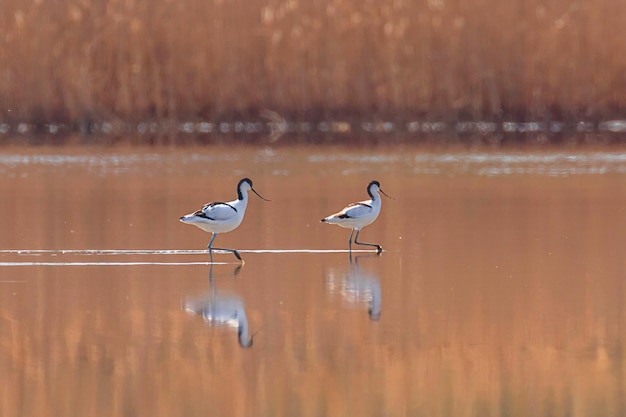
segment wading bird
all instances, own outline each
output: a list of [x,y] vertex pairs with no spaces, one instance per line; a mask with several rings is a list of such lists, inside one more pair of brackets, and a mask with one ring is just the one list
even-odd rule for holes
[[214,202],[205,204],[201,209],[181,217],[179,220],[184,223],[193,225],[207,232],[212,233],[212,237],[208,245],[209,253],[212,260],[212,253],[213,249],[232,252],[239,260],[243,261],[237,250],[233,249],[217,248],[212,247],[217,234],[229,232],[237,228],[243,220],[248,202],[248,195],[247,191],[252,190],[261,200],[270,201],[260,195],[253,189],[253,185],[251,180],[247,178],[242,178],[237,185],[238,199],[226,203],[220,202]]
[[372,199],[350,204],[340,211],[321,220],[321,222],[332,224],[336,224],[339,226],[352,229],[349,241],[349,250],[352,251],[352,237],[355,231],[354,243],[356,244],[376,247],[379,255],[383,250],[380,245],[371,243],[359,242],[358,238],[361,228],[370,224],[378,217],[381,207],[381,200],[379,192],[391,199],[380,187],[379,181],[371,181],[367,187],[367,192]]

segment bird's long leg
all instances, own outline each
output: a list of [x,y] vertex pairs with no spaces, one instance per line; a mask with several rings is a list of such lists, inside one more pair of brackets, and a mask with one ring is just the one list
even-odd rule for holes
[[213,262],[212,253],[212,249],[213,251],[212,245],[214,241],[217,236],[217,233],[212,233],[212,237],[207,247],[209,250],[210,260],[211,264]]
[[235,256],[238,259],[243,262],[243,259],[241,259],[241,255],[234,249],[218,248],[214,248],[213,246],[213,242],[217,236],[217,233],[213,232],[213,236],[207,247],[208,249],[209,247],[209,255],[211,258],[211,262],[213,262],[213,249],[218,250],[222,250],[228,252],[232,252]]
[[238,260],[242,261],[242,263],[244,262],[237,250],[233,249],[223,248],[214,248],[212,249],[218,250],[230,252],[232,252]]
[[351,229],[351,234],[349,238],[349,250],[351,256],[352,244],[352,239],[354,232],[355,229]]
[[359,237],[360,230],[357,230],[357,232],[354,241],[355,244],[370,246],[378,248],[377,249],[377,254],[380,254],[382,251],[383,250],[381,246],[377,244],[363,242],[359,242],[358,239],[358,235]]
[[232,252],[238,260],[242,261],[242,263],[244,262],[241,257],[237,250],[234,249],[222,248],[213,247],[212,245],[217,235],[218,234],[214,232],[210,242],[209,242],[208,246],[210,257],[212,263],[212,251],[215,250],[219,250],[223,251]]

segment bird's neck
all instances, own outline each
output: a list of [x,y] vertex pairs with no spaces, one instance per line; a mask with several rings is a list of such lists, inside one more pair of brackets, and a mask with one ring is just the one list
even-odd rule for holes
[[243,192],[242,194],[240,191],[239,196],[239,198],[235,202],[236,207],[240,208],[244,208],[247,206],[248,200],[248,196],[247,192]]

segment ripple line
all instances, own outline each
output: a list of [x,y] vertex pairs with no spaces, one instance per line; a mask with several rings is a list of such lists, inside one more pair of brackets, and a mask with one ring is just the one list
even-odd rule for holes
[[[144,266],[148,265],[171,266],[200,265],[210,265],[210,262],[0,262],[0,267],[22,267],[45,266]],[[223,264],[225,265],[231,263],[213,263],[217,265]]]
[[[59,250],[37,249],[10,249],[8,250],[0,250],[0,254],[30,255],[34,256],[45,255],[87,255],[91,256],[110,255],[209,255],[208,250],[136,250],[114,249],[106,249],[102,250],[96,249],[77,249]],[[237,250],[241,253],[338,253],[348,253],[351,251],[344,249],[259,249]],[[374,250],[352,250],[353,253],[364,253],[375,252]],[[226,254],[231,253],[225,251],[213,250],[214,254]]]

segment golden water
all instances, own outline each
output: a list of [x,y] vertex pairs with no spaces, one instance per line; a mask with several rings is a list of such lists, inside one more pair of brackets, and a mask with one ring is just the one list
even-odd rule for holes
[[[5,148],[0,161],[0,416],[210,415],[253,416],[626,416],[626,260],[626,158],[617,150],[549,152],[426,152],[420,149],[236,148],[167,149]],[[240,270],[232,254],[216,254],[211,286],[207,254],[200,253],[210,236],[177,220],[208,201],[234,199],[236,182],[245,175],[251,177],[258,192],[274,201],[266,203],[252,195],[243,225],[235,231],[218,237],[216,246],[238,248],[246,262]],[[318,221],[350,201],[366,199],[365,185],[375,178],[395,200],[384,199],[381,217],[361,233],[361,240],[379,243],[386,249],[380,257],[360,251],[352,262],[346,251],[349,231]],[[183,311],[186,300],[226,295],[240,297],[255,341],[250,349],[239,348],[236,329],[208,324],[199,316]],[[370,317],[373,295],[380,304],[380,320]]]

